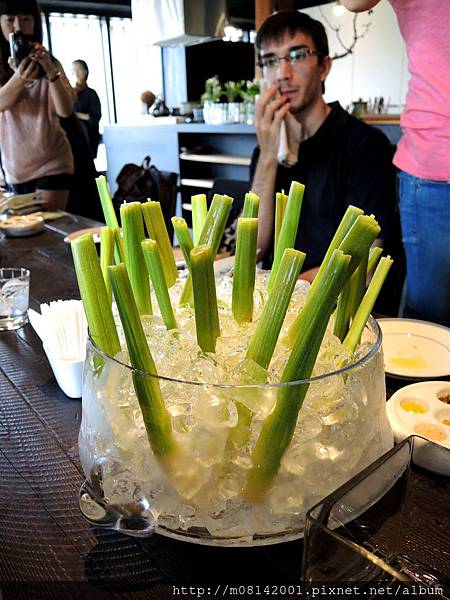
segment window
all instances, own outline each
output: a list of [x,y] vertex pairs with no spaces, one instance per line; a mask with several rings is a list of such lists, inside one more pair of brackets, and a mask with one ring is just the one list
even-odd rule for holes
[[72,62],[77,59],[83,59],[89,66],[89,85],[98,93],[102,106],[102,120],[100,125],[125,121],[140,113],[140,93],[149,88],[157,94],[162,88],[161,50],[157,47],[147,45],[140,51],[135,41],[132,19],[125,18],[65,13],[49,13],[49,32],[44,24],[44,44],[49,48],[49,38],[53,55],[60,61],[70,81],[74,83],[72,72]]

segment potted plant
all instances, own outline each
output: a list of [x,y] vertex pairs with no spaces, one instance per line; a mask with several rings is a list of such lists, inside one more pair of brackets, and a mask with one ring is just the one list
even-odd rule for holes
[[222,122],[222,113],[223,107],[219,103],[222,93],[222,87],[217,75],[215,75],[206,80],[205,85],[205,91],[201,97],[201,103],[203,107],[203,117],[206,124],[218,124]]
[[244,122],[250,125],[254,123],[254,110],[256,98],[260,93],[260,82],[257,78],[252,80],[242,81],[240,83],[240,94],[244,102],[245,110],[245,118]]
[[242,122],[241,117],[241,113],[244,114],[242,109],[243,107],[243,103],[238,101],[243,97],[241,95],[242,81],[234,82],[236,81],[229,81],[224,84],[224,92],[228,102],[227,109],[227,116],[225,122],[232,123],[238,123]]

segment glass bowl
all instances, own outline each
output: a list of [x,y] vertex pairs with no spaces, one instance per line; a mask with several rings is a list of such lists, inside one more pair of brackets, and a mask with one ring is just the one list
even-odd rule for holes
[[[89,340],[83,378],[82,420],[79,438],[80,459],[87,479],[80,492],[80,507],[85,517],[95,525],[113,528],[129,535],[148,536],[154,532],[195,543],[224,546],[247,546],[271,544],[303,537],[306,511],[392,447],[393,439],[385,408],[385,383],[380,329],[374,318],[369,318],[355,362],[340,369],[307,380],[278,384],[254,385],[229,385],[183,381],[161,377],[157,378],[171,419],[174,435],[181,451],[169,477],[151,450],[133,385],[133,368],[102,352]],[[278,393],[284,386],[293,386],[300,391],[303,385],[308,388],[291,443],[282,460],[279,471],[263,502],[249,502],[241,495],[249,470],[252,466],[251,453],[265,417],[271,412]],[[251,410],[251,424],[243,431],[236,428],[239,409],[242,405]]]

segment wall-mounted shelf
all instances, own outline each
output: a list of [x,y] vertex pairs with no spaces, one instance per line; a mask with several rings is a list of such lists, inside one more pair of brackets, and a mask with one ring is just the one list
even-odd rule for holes
[[191,161],[208,163],[217,164],[226,164],[233,165],[250,166],[250,157],[240,156],[236,155],[220,154],[200,154],[190,153],[180,153],[180,160],[184,160]]
[[181,178],[180,183],[182,186],[191,187],[210,189],[213,187],[214,179],[190,178]]

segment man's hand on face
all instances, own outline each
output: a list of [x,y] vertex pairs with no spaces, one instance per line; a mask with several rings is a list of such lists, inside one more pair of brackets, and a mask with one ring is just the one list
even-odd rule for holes
[[272,85],[263,91],[256,103],[255,108],[255,124],[260,150],[260,159],[277,160],[277,156],[280,139],[280,132],[281,124],[290,107],[290,103],[284,96],[280,95],[276,86]]

